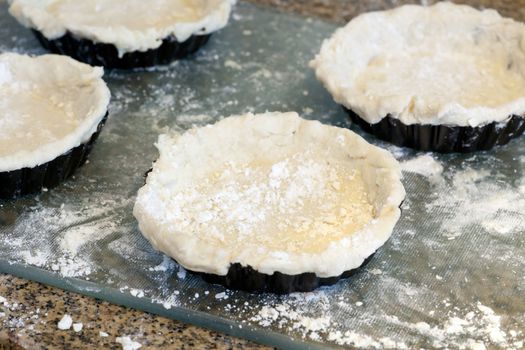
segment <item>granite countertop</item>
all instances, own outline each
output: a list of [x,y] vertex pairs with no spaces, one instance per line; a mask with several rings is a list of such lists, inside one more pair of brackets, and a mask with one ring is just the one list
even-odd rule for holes
[[[141,349],[155,348],[228,349],[265,349],[265,347],[243,340],[157,316],[71,293],[8,275],[0,275],[0,349],[94,348],[119,348],[115,338],[128,336],[142,345]],[[436,1],[368,0],[245,0],[253,3],[311,16],[315,16],[344,23],[360,12],[383,9],[407,3],[432,3]],[[497,9],[502,15],[521,20],[525,19],[525,0],[465,0],[455,2],[468,4],[479,7],[489,7]],[[82,330],[59,330],[56,326],[65,313],[70,315],[74,323],[82,323]]]
[[[141,349],[175,348],[180,349],[264,349],[264,347],[239,339],[143,312],[111,304],[98,300],[8,275],[0,275],[0,295],[7,300],[0,304],[0,349],[47,349],[51,348],[78,349],[82,348],[93,349],[120,348],[115,338],[128,336],[142,345]],[[82,330],[76,333],[72,326],[70,330],[58,330],[57,325],[65,313],[70,315],[74,323],[82,323]]]
[[[340,23],[345,23],[360,13],[368,11],[383,10],[406,4],[432,4],[441,0],[243,0],[249,2],[274,7],[284,11],[297,13],[308,16],[314,16],[326,19]],[[467,4],[479,8],[492,8],[497,10],[501,15],[519,20],[525,20],[525,0],[448,0],[455,3],[462,4]]]

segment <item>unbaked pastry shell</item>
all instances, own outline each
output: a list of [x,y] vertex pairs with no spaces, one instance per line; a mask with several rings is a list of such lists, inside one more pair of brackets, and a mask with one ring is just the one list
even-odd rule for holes
[[3,126],[0,133],[5,132],[2,136],[3,145],[0,151],[0,173],[26,168],[31,168],[48,162],[76,147],[89,141],[107,112],[111,93],[102,79],[103,70],[76,61],[68,57],[57,55],[45,55],[34,57],[12,53],[0,54],[0,93],[2,97],[1,103],[5,104],[0,120]]
[[[271,274],[277,271],[291,276],[311,271],[320,277],[338,276],[361,265],[365,259],[387,241],[400,215],[400,206],[405,194],[400,178],[401,174],[399,165],[390,153],[371,145],[350,130],[324,125],[316,121],[306,121],[294,113],[268,113],[260,115],[246,115],[227,118],[212,126],[193,129],[180,136],[160,135],[158,145],[160,155],[147,179],[146,185],[139,190],[134,210],[141,231],[154,247],[172,257],[189,270],[225,276],[231,264],[238,263],[244,266],[249,266],[261,273]],[[185,188],[210,168],[232,161],[256,160],[261,154],[278,157],[284,153],[301,150],[312,145],[324,149],[335,159],[347,161],[361,171],[367,190],[368,197],[376,213],[374,219],[360,230],[337,241],[331,242],[325,250],[317,254],[299,253],[288,254],[282,258],[270,251],[261,254],[260,247],[248,247],[239,250],[226,246],[220,247],[204,243],[197,234],[182,232],[161,217],[169,213],[162,213],[164,186]]]
[[234,0],[157,0],[153,1],[131,0],[122,1],[112,0],[86,0],[81,2],[70,0],[12,0],[9,11],[19,22],[28,27],[40,31],[47,39],[56,39],[63,36],[68,32],[79,38],[88,39],[96,43],[102,43],[113,44],[119,51],[121,57],[126,52],[143,51],[158,48],[164,39],[174,35],[179,42],[183,42],[193,35],[205,35],[223,28],[227,23]]
[[525,25],[510,19],[503,18],[494,10],[479,11],[468,6],[442,2],[429,7],[408,5],[387,11],[366,13],[355,18],[344,27],[337,30],[331,38],[324,41],[320,52],[311,63],[317,76],[338,103],[355,112],[368,123],[375,124],[388,115],[407,125],[415,124],[461,126],[477,127],[494,122],[504,122],[512,116],[522,116],[525,112]]

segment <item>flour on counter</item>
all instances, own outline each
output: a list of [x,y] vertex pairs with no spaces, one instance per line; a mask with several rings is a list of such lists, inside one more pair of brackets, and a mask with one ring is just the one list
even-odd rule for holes
[[178,115],[176,120],[180,123],[189,127],[204,125],[215,122],[215,118],[214,118],[209,114],[203,114],[199,115]]
[[[328,341],[341,345],[353,346],[357,348],[390,349],[404,349],[411,348],[410,344],[388,337],[376,337],[344,328],[325,311],[329,309],[329,301],[323,292],[314,292],[315,306],[316,311],[311,311],[308,299],[313,296],[296,295],[269,302],[256,311],[254,315],[250,317],[250,321],[263,327],[276,327],[280,329],[302,333],[304,339],[319,340],[321,334],[325,335]],[[478,302],[471,306],[470,310],[462,311],[456,308],[451,308],[450,316],[435,326],[425,322],[411,323],[401,321],[397,316],[385,315],[379,317],[385,325],[396,325],[415,332],[421,337],[426,337],[429,341],[430,346],[437,348],[482,349],[490,348],[495,346],[507,349],[520,349],[523,344],[522,339],[524,335],[522,330],[506,330],[503,326],[500,317],[490,308]],[[339,301],[339,307],[345,310],[351,310],[353,306],[343,301]]]
[[224,292],[219,292],[221,293],[217,293],[215,296],[215,299],[228,299],[228,295]]
[[104,238],[116,228],[116,224],[109,215],[106,220],[93,222],[94,223],[83,223],[82,225],[74,226],[66,230],[60,243],[60,246],[64,252],[71,256],[76,256],[81,248],[87,244]]
[[187,273],[185,269],[181,266],[179,265],[178,269],[177,276],[179,279],[184,280],[186,277],[186,273]]
[[227,68],[231,68],[236,70],[240,70],[242,69],[242,65],[232,60],[226,60],[224,64],[225,67]]
[[[17,223],[10,232],[0,239],[0,247],[7,246],[15,252],[18,259],[26,264],[49,269],[59,273],[64,277],[84,277],[93,273],[94,267],[87,249],[114,232],[121,224],[114,214],[113,210],[107,211],[107,206],[119,208],[112,199],[99,198],[96,203],[90,203],[77,209],[61,204],[55,208],[42,206],[38,201],[30,213],[24,214],[23,220],[17,220]],[[21,239],[26,234],[33,231],[41,234],[33,235],[30,240]],[[55,232],[60,232],[58,240],[50,238]],[[85,222],[85,216],[95,218]],[[38,229],[43,226],[47,227],[45,231]],[[132,202],[124,202],[123,206],[128,205]]]
[[474,225],[480,225],[488,234],[507,235],[523,229],[525,217],[525,188],[521,187],[517,188],[505,183],[493,181],[488,181],[493,175],[488,171],[476,171],[472,169],[465,169],[452,174],[450,184],[442,184],[436,188],[436,192],[448,194],[426,204],[428,212],[444,211],[442,215],[446,218],[441,224],[442,231],[448,237],[454,238],[461,235],[465,229]]
[[[405,342],[397,341],[387,337],[383,337],[376,339],[368,335],[362,334],[347,330],[342,330],[337,321],[333,320],[327,311],[331,305],[327,295],[323,292],[316,291],[311,293],[295,293],[274,304],[261,307],[249,320],[263,327],[276,327],[289,331],[300,332],[303,338],[321,342],[324,336],[329,341],[342,345],[349,345],[357,348],[372,349],[407,349]],[[340,299],[339,306],[345,309],[350,309],[353,307]],[[310,310],[309,302],[315,301],[315,311]],[[309,316],[314,313],[317,316]]]
[[370,348],[379,349],[407,349],[407,346],[403,343],[396,342],[391,339],[386,337],[376,340],[366,335],[360,334],[354,332],[348,331],[341,333],[339,330],[334,332],[330,332],[328,336],[328,340],[334,342],[339,345],[351,345],[357,348],[372,349]]
[[123,350],[136,350],[142,347],[142,345],[141,344],[137,342],[132,340],[129,336],[124,336],[122,337],[117,337],[116,340],[117,343],[121,344]]
[[21,252],[20,250],[20,255],[24,260],[27,263],[35,266],[40,267],[44,266],[47,262],[48,258],[46,253],[39,251],[35,251],[37,252],[33,253],[30,251],[26,250],[22,250]]
[[0,329],[6,329],[17,332],[17,334],[23,333],[26,330],[31,330],[40,323],[46,323],[45,319],[40,318],[40,308],[35,309],[30,307],[32,305],[23,305],[16,301],[10,301],[3,297],[0,297]]
[[[512,319],[505,315],[500,315],[492,308],[481,302],[461,304],[448,298],[434,304],[429,300],[437,288],[432,287],[436,266],[429,265],[428,269],[429,275],[427,280],[418,279],[420,286],[404,283],[399,278],[393,278],[392,272],[388,268],[382,269],[381,280],[377,282],[377,276],[371,273],[363,274],[340,287],[323,288],[310,293],[296,293],[283,297],[268,297],[244,307],[230,307],[224,311],[234,311],[248,318],[250,323],[271,329],[279,329],[281,333],[300,334],[304,340],[328,341],[339,345],[370,349],[434,348],[467,349],[488,349],[493,348],[520,349],[525,339],[522,326],[525,321],[525,315]],[[398,310],[408,310],[415,305],[424,305],[427,310],[419,309],[416,312],[420,321],[412,323],[414,317]],[[356,295],[366,295],[367,304],[351,298]],[[395,297],[386,303],[381,302],[391,297],[387,290],[395,290]],[[445,271],[447,283],[450,283],[450,271]],[[343,293],[349,289],[357,289],[356,293]],[[363,324],[367,325],[368,331],[363,331]],[[385,332],[386,329],[395,329],[395,332]],[[367,271],[379,270],[376,266]],[[378,289],[372,283],[381,284]],[[374,310],[375,304],[379,304],[378,309]]]
[[432,326],[426,322],[412,323],[401,322],[396,316],[389,316],[388,318],[393,324],[397,324],[417,332],[432,339],[432,346],[438,348],[452,348],[483,349],[496,346],[507,349],[517,349],[521,348],[521,342],[516,339],[523,336],[522,331],[505,331],[501,323],[501,316],[495,314],[492,309],[478,302],[472,309],[462,314],[457,310],[451,311],[451,316],[440,325],[436,326]]
[[159,265],[152,267],[148,268],[149,271],[162,272],[172,271],[177,265],[174,261],[173,259],[166,255],[163,255],[163,260]]
[[415,173],[429,178],[434,177],[440,176],[443,171],[443,165],[431,156],[426,154],[425,155],[421,155],[411,159],[401,162],[401,167],[403,171],[411,173]]
[[165,294],[161,297],[152,298],[152,302],[158,304],[162,305],[164,308],[168,310],[176,306],[180,306],[181,302],[179,297],[181,293],[177,290],[171,291],[173,290],[166,289]]
[[57,325],[57,328],[61,330],[69,330],[71,327],[73,323],[73,321],[70,315],[66,314],[64,314],[64,315]]
[[139,289],[130,289],[130,294],[135,297],[139,298],[143,298],[144,296],[144,291]]

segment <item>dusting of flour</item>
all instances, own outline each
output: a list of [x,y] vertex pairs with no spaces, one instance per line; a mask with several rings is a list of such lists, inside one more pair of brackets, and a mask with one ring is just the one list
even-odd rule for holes
[[500,181],[491,181],[494,175],[486,170],[477,171],[472,169],[465,169],[452,174],[450,182],[441,186],[438,190],[452,195],[440,197],[436,200],[427,204],[427,212],[439,210],[443,211],[447,219],[441,222],[442,233],[451,239],[459,236],[473,226],[480,226],[486,233],[497,235],[506,235],[523,231],[525,216],[525,187],[521,186],[516,187]]
[[[43,206],[37,201],[30,212],[24,213],[22,218],[18,219],[10,232],[0,239],[0,247],[9,247],[18,260],[26,264],[49,269],[65,277],[86,277],[93,273],[96,268],[91,260],[89,250],[101,240],[119,228],[121,223],[115,215],[114,208],[129,205],[129,201],[123,204],[117,203],[110,199],[104,200],[99,199],[94,205],[90,203],[81,207],[62,204],[52,207]],[[34,232],[40,232],[36,236]]]
[[[351,168],[343,161],[332,159],[327,160],[315,152],[305,151],[282,158],[256,161],[247,164],[227,163],[219,169],[198,179],[183,188],[164,186],[160,190],[149,182],[139,200],[141,207],[151,216],[171,227],[198,235],[200,240],[219,247],[225,246],[254,245],[265,247],[278,257],[285,258],[288,253],[310,253],[325,250],[329,244],[363,228],[373,220],[374,210],[367,196],[367,189],[360,171]],[[156,176],[152,181],[158,181]]]
[[[277,300],[273,300],[266,305],[256,309],[254,315],[249,318],[250,321],[263,327],[274,327],[290,332],[300,333],[303,339],[316,340],[326,339],[339,345],[349,346],[366,349],[406,349],[414,347],[406,339],[398,341],[397,337],[377,336],[349,329],[340,323],[339,318],[334,318],[330,311],[332,303],[336,302],[338,308],[349,311],[363,306],[361,302],[351,304],[340,295],[335,301],[327,292],[317,291],[312,293],[300,294],[293,294],[288,297]],[[506,330],[501,321],[502,317],[494,312],[491,308],[477,301],[464,310],[454,307],[438,322],[428,323],[424,321],[412,323],[400,320],[398,316],[383,314],[375,318],[374,322],[381,322],[381,327],[396,326],[410,333],[420,339],[427,339],[427,346],[439,349],[446,349],[450,348],[479,350],[495,347],[509,349],[521,349],[523,345],[523,330],[518,328]],[[244,307],[241,312],[245,312],[251,307]]]

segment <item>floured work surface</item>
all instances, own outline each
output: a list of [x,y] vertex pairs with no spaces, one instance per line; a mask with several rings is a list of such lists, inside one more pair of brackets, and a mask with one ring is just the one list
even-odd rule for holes
[[[280,297],[233,292],[208,284],[178,268],[173,262],[154,251],[138,231],[132,212],[135,195],[157,154],[153,145],[158,135],[169,127],[179,131],[212,122],[220,115],[238,114],[245,111],[294,110],[309,118],[320,118],[323,122],[348,126],[346,116],[314,78],[307,64],[317,51],[322,39],[329,36],[336,27],[332,24],[259,9],[242,3],[237,7],[230,26],[211,38],[210,43],[193,58],[160,69],[135,72],[110,72],[105,78],[113,94],[109,120],[94,148],[89,162],[64,184],[40,195],[0,203],[0,270],[67,289],[269,344],[284,347],[304,347],[304,341],[315,347],[343,345],[366,348],[439,347],[462,348],[488,347],[519,348],[525,338],[525,184],[525,137],[493,151],[468,155],[424,155],[387,145],[367,136],[374,143],[389,148],[403,164],[407,194],[402,217],[389,241],[377,253],[367,267],[350,279],[312,293]],[[9,18],[3,3],[0,18],[0,49],[28,53],[43,53],[31,33]]]

